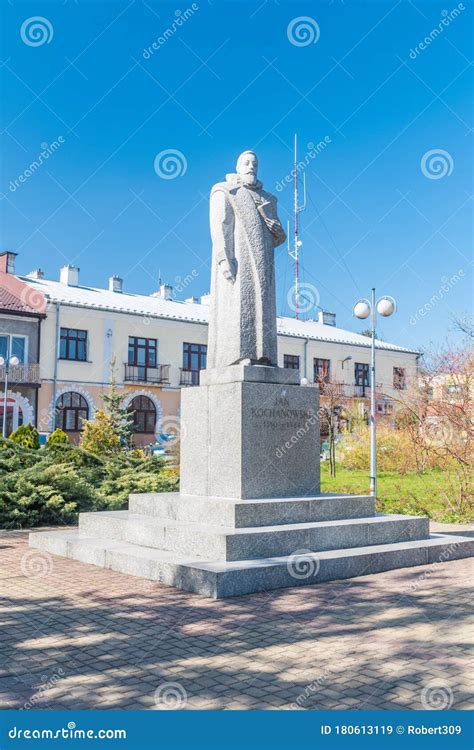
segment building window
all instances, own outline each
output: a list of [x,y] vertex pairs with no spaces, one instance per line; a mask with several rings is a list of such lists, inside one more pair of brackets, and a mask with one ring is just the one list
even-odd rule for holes
[[7,334],[2,334],[0,337],[0,355],[6,362],[7,356],[10,358],[14,356],[18,358],[20,364],[25,364],[27,356],[27,337]]
[[365,363],[359,363],[355,362],[355,384],[361,386],[369,386],[370,383],[369,378],[369,365]]
[[207,352],[207,344],[183,343],[183,373],[182,382],[189,384],[195,385],[199,384],[199,371],[206,368]]
[[60,359],[76,361],[87,361],[87,331],[83,330],[67,328],[60,328]]
[[393,403],[389,402],[377,402],[377,411],[379,414],[388,415],[392,415],[394,410],[394,408]]
[[284,354],[284,368],[299,370],[300,368],[300,357],[297,355],[292,355]]
[[314,358],[314,383],[329,383],[330,379],[330,360],[321,358]]
[[133,431],[137,433],[155,434],[156,418],[156,408],[153,402],[149,397],[143,396],[136,396],[130,403],[129,409],[133,414]]
[[406,377],[405,368],[397,367],[393,367],[393,387],[398,390],[404,390],[406,387]]
[[156,367],[157,361],[157,341],[158,340],[138,337],[129,337],[128,354],[128,365],[141,366]]
[[79,432],[82,428],[82,421],[89,419],[89,409],[87,401],[81,394],[74,392],[68,392],[61,395],[56,402],[56,428],[59,428],[66,432]]

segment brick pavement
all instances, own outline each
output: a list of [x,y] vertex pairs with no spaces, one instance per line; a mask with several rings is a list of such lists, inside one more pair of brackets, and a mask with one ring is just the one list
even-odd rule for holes
[[473,708],[467,669],[473,633],[468,599],[472,559],[391,572],[350,580],[215,601],[122,574],[28,549],[26,532],[1,532],[0,537],[0,708],[119,709],[187,708],[192,709],[417,709],[425,707],[462,709]]

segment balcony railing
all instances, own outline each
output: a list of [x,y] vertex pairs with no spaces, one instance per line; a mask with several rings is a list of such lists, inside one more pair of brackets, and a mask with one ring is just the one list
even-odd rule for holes
[[[314,385],[319,385],[321,395],[331,396],[338,398],[360,398],[369,399],[371,394],[371,389],[369,385],[351,384],[338,382],[320,383],[315,382]],[[377,383],[376,386],[376,395],[381,388],[381,384]]]
[[169,373],[170,365],[158,365],[153,367],[149,366],[135,365],[125,364],[124,382],[156,384],[169,384]]
[[180,386],[195,386],[199,385],[200,379],[200,370],[189,370],[182,368],[180,370]]
[[[40,378],[39,363],[30,363],[28,364],[19,364],[14,366],[10,365],[8,369],[8,380],[9,384],[40,384]],[[0,366],[0,382],[4,384],[6,375],[6,370],[5,366]]]

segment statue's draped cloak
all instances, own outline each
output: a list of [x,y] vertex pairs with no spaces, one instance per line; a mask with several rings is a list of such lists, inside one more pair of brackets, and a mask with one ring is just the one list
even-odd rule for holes
[[[260,182],[253,188],[246,187],[233,175],[228,175],[226,182],[216,184],[211,191],[210,204],[210,223],[213,248],[207,368],[224,367],[248,358],[253,363],[264,361],[273,365],[277,365],[277,346],[274,247],[284,241],[283,231],[278,239],[270,232],[257,208],[257,203],[265,203],[261,209],[269,219],[277,219],[276,198],[263,190]],[[227,280],[223,274],[223,266],[218,264],[225,259],[232,265],[235,260],[236,281]]]

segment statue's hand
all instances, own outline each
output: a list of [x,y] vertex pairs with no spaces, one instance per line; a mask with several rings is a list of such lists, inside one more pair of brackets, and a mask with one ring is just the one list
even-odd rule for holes
[[236,260],[224,260],[219,263],[219,267],[223,274],[225,279],[234,282],[236,277]]
[[270,231],[274,234],[279,234],[282,230],[281,224],[279,220],[270,219],[266,217],[265,218],[265,222]]

